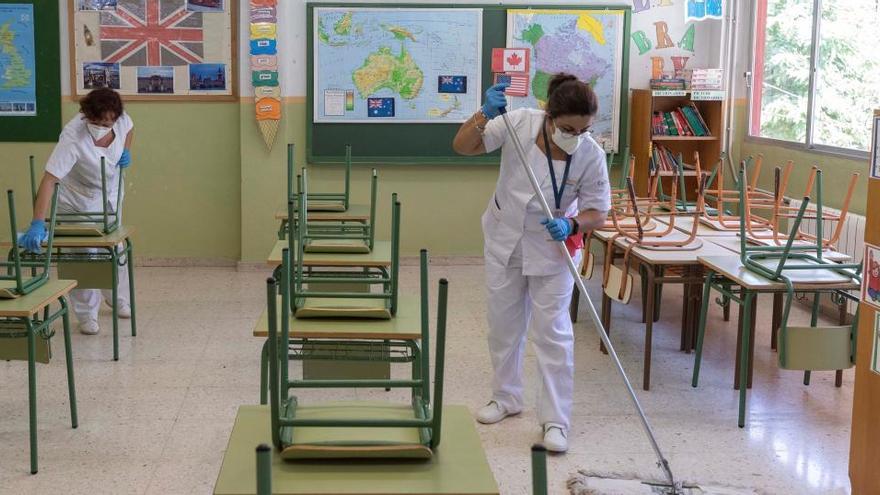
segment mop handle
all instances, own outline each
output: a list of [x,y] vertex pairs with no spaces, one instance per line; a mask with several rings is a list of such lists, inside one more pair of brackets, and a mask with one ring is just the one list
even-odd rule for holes
[[[556,244],[563,256],[580,292],[586,300],[590,315],[595,325],[595,329],[612,359],[618,372],[623,380],[631,400],[658,460],[658,465],[664,472],[671,487],[676,487],[672,472],[667,460],[663,456],[652,429],[618,357],[607,335],[604,327],[571,255],[563,242],[559,240]],[[549,218],[554,218],[551,210],[543,195],[534,173],[526,160],[524,151],[517,135],[510,122],[505,108],[501,108],[500,112],[508,133],[512,140],[517,154],[538,199],[544,214]],[[549,142],[544,144],[549,147]]]

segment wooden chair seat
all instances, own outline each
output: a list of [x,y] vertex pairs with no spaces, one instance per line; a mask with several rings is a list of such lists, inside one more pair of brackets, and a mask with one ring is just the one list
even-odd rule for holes
[[318,200],[310,200],[308,202],[307,211],[322,212],[343,212],[347,210],[345,206],[341,201]]
[[[399,428],[379,427],[375,428],[323,427],[294,427],[292,438],[293,442],[281,451],[280,456],[288,460],[362,458],[371,459],[430,459],[433,454],[430,448],[422,445],[418,428]],[[354,401],[350,402],[335,402],[296,407],[292,416],[298,419],[339,420],[354,419],[371,419],[394,420],[417,419],[411,406],[379,402]]]
[[308,241],[304,247],[304,251],[308,253],[333,253],[356,254],[366,254],[370,253],[370,246],[362,239],[314,239]]
[[21,296],[16,289],[16,285],[15,281],[11,280],[0,280],[0,299],[13,299],[17,298]]
[[779,354],[779,368],[793,370],[830,371],[847,369],[853,366],[852,357],[852,326],[811,327],[787,327],[786,332],[778,334],[778,349],[785,349],[784,353]]
[[55,227],[54,235],[58,236],[77,237],[100,237],[105,235],[105,233],[102,226],[98,224],[84,223],[82,224],[60,224]]
[[376,298],[314,298],[310,297],[299,301],[294,312],[295,318],[336,318],[379,319],[391,319],[392,315],[387,300]]

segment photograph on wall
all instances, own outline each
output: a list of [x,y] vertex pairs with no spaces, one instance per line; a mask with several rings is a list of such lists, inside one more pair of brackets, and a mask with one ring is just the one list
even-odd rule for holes
[[866,249],[863,260],[864,265],[863,270],[863,277],[862,300],[866,303],[880,310],[880,248],[866,243]]
[[190,64],[189,67],[189,89],[195,91],[225,91],[227,86],[226,68],[225,64],[205,63],[207,64]]
[[880,179],[880,148],[880,123],[880,116],[875,116],[873,122],[873,137],[871,155],[871,178]]
[[[73,70],[74,96],[81,96],[91,89],[84,84],[88,79],[83,71],[86,63],[118,64],[119,93],[139,99],[159,100],[192,96],[200,98],[211,97],[233,97],[236,65],[232,29],[236,2],[229,0],[115,0],[115,10],[79,10],[70,21],[70,30],[74,49]],[[221,66],[225,72],[221,75],[205,73],[212,68],[205,65]],[[146,78],[145,68],[162,69]]]
[[36,116],[36,67],[34,33],[34,12],[32,4],[0,4],[0,116]]
[[138,90],[138,94],[169,94],[174,92],[174,74],[173,67],[169,66],[145,66],[137,68]]
[[187,0],[187,10],[194,12],[223,12],[224,10],[223,0]]
[[[312,20],[313,58],[313,121],[320,123],[460,123],[466,121],[481,105],[482,46],[482,9],[464,8],[314,7]],[[348,95],[355,97],[349,105]]]
[[116,9],[117,5],[117,0],[79,0],[79,10],[93,10],[97,11],[104,10],[112,10]]
[[82,72],[82,88],[89,90],[99,88],[103,88],[120,89],[120,67],[118,63],[92,62],[83,64]]

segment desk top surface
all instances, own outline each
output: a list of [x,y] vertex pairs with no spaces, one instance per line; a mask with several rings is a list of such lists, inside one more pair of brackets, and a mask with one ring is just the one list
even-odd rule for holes
[[[67,248],[84,247],[96,247],[107,248],[115,246],[123,242],[134,234],[136,228],[129,226],[121,226],[110,234],[102,236],[66,236],[56,235],[53,240],[53,247]],[[11,247],[11,241],[4,240],[0,242],[0,247],[7,248]]]
[[[785,284],[768,279],[745,268],[738,256],[708,256],[699,258],[701,264],[739,285],[751,290],[785,290]],[[852,282],[850,278],[830,270],[791,270],[783,273],[792,278],[796,290],[821,289],[858,289],[859,285]]]
[[[373,251],[363,254],[341,253],[305,253],[303,259],[303,266],[342,267],[387,267],[391,265],[391,241],[374,241]],[[273,268],[281,265],[283,249],[288,247],[288,242],[284,240],[277,240],[267,260],[267,265]]]
[[[346,211],[308,211],[308,221],[366,221],[370,219],[370,206],[362,204],[350,204]],[[275,218],[279,220],[284,220],[288,219],[288,210],[285,208],[276,211]]]
[[[646,263],[654,265],[699,265],[699,256],[715,256],[736,255],[729,250],[715,244],[706,239],[698,237],[702,244],[698,249],[679,249],[657,250],[638,248],[632,249],[632,255]],[[595,231],[593,235],[606,243],[615,233]],[[657,239],[670,240],[675,238],[686,239],[688,235],[680,231],[676,231],[668,236]],[[629,241],[623,238],[618,238],[615,244],[619,249],[625,248]],[[658,224],[658,228],[665,228],[665,224]]]
[[[415,494],[430,495],[497,495],[499,491],[468,409],[459,405],[448,405],[443,408],[442,442],[433,457],[426,461],[325,461],[289,462],[281,459],[276,449],[272,448],[272,492],[277,495]],[[241,406],[238,412],[214,491],[214,495],[237,495],[254,494],[256,490],[255,449],[259,443],[271,444],[268,406]]]
[[[738,232],[732,231],[716,230],[700,222],[697,228],[697,235],[700,237],[737,237]],[[694,220],[694,216],[675,216],[675,228],[681,231],[690,233],[693,226]],[[658,221],[667,224],[670,222],[670,216],[666,215],[652,217]]]
[[75,280],[48,280],[45,284],[29,294],[13,299],[0,299],[0,317],[28,317],[36,313],[66,294],[78,284]]
[[[392,319],[342,319],[316,318],[297,318],[288,315],[291,337],[303,338],[382,339],[421,339],[421,317],[419,296],[399,296],[397,313]],[[253,336],[264,338],[268,336],[268,311],[264,309],[253,330]],[[277,324],[280,334],[280,316],[281,301],[278,295],[277,306],[279,312]]]
[[[712,238],[711,242],[721,246],[737,254],[739,254],[741,250],[741,244],[739,236],[732,238]],[[844,253],[831,250],[827,250],[823,252],[823,258],[833,262],[844,262],[849,261],[852,257]],[[757,244],[751,243],[751,245],[767,245],[765,244]]]

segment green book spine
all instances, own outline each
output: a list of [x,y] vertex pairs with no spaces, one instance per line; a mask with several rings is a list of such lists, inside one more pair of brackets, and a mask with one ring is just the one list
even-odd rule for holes
[[689,125],[693,129],[696,136],[704,136],[706,135],[705,131],[699,121],[693,113],[693,109],[689,107],[682,107],[682,112],[687,120]]
[[679,135],[674,121],[673,120],[671,113],[665,112],[664,111],[663,115],[669,130],[669,135],[673,136],[677,136]]

